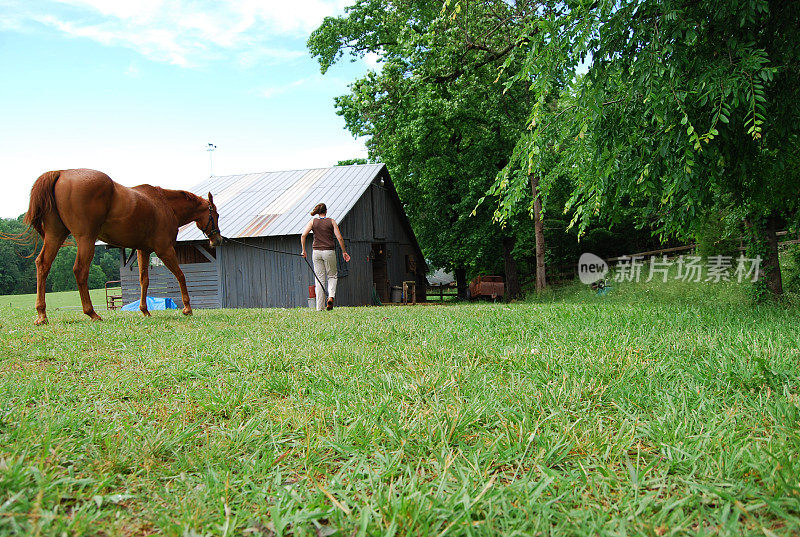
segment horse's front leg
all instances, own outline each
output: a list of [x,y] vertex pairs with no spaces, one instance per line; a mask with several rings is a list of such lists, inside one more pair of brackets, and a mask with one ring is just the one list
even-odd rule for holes
[[149,317],[150,315],[147,306],[146,297],[149,284],[149,263],[150,253],[143,250],[137,250],[137,260],[139,268],[140,294],[140,310],[144,316]]
[[176,253],[175,252],[174,247],[169,247],[169,249],[163,252],[163,255],[158,253],[159,257],[164,263],[165,266],[171,271],[178,281],[184,306],[183,311],[184,315],[192,315],[192,309],[190,305],[190,299],[187,288],[184,274],[180,268]]
[[98,321],[102,320],[100,316],[95,312],[92,304],[88,288],[88,278],[95,248],[94,242],[94,238],[88,237],[76,237],[77,245],[77,254],[73,269],[82,304],[83,312],[93,320]]

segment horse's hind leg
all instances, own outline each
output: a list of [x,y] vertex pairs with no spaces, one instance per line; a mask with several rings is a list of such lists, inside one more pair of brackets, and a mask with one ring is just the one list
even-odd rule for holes
[[47,324],[45,294],[46,280],[54,260],[61,246],[68,235],[69,232],[60,220],[54,213],[45,217],[43,224],[44,235],[43,238],[43,247],[35,261],[37,276],[37,295],[35,305],[37,313],[37,318],[34,324],[37,325]]
[[77,254],[73,269],[77,284],[82,304],[83,312],[93,320],[100,321],[101,318],[94,310],[89,293],[88,286],[88,278],[95,248],[94,239],[85,237],[76,238],[77,246]]

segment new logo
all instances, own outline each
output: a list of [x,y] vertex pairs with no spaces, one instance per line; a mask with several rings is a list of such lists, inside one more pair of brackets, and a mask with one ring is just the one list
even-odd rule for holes
[[609,270],[607,263],[601,258],[591,253],[584,253],[579,257],[578,270],[578,275],[581,282],[588,285],[596,282],[605,277]]

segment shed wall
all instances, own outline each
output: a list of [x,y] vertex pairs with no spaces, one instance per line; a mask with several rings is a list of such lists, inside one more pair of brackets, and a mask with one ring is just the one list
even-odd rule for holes
[[[221,296],[219,291],[218,262],[180,264],[186,280],[192,308],[219,308],[221,304]],[[156,297],[170,297],[182,308],[183,304],[178,283],[173,274],[164,265],[156,265],[149,268],[149,276],[148,295]],[[120,277],[123,303],[127,303],[140,300],[139,268],[135,255],[129,263],[121,266]]]
[[307,306],[309,280],[313,277],[304,260],[296,255],[288,255],[260,249],[265,248],[282,252],[300,253],[299,237],[261,237],[241,239],[244,244],[227,242],[223,245],[221,280],[224,307],[234,308],[239,307],[252,308],[275,307],[300,307]]
[[[365,259],[369,258],[372,243],[384,244],[387,252],[387,274],[391,286],[401,286],[403,281],[417,281],[417,300],[425,300],[425,291],[424,260],[417,251],[414,237],[408,232],[404,219],[403,209],[398,200],[388,176],[384,175],[373,182],[350,211],[340,223],[340,228],[344,237],[351,243],[348,247],[354,259],[356,250]],[[370,260],[367,266],[358,266],[351,261],[351,269],[357,269],[359,281],[367,283],[366,289],[359,289],[365,296],[358,295],[366,304],[371,303],[372,277],[372,265]],[[405,255],[414,256],[418,274],[407,271]],[[382,177],[384,184],[379,184]]]

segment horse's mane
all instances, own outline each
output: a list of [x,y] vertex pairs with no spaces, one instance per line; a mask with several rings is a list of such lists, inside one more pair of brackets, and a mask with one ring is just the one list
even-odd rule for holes
[[203,204],[206,200],[199,196],[191,192],[180,190],[182,191],[180,191],[183,195],[188,201],[192,201],[198,204]]
[[160,187],[152,187],[156,189],[165,200],[172,202],[179,202],[184,201],[191,205],[195,205],[200,206],[207,200],[188,191],[180,190],[168,189]]

